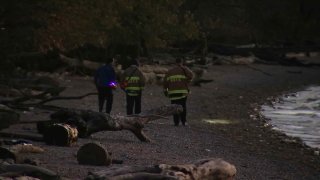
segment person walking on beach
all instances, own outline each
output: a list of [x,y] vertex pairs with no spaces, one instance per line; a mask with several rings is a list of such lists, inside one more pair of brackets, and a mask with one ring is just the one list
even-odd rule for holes
[[106,113],[110,114],[111,110],[112,110],[113,100],[113,90],[117,87],[116,82],[116,74],[114,69],[112,65],[113,61],[113,59],[112,58],[108,58],[105,64],[97,69],[94,76],[94,82],[96,86],[98,93],[98,97],[99,113],[100,111],[101,113],[106,100]]
[[126,95],[126,107],[127,115],[138,114],[141,112],[141,106],[142,90],[144,89],[145,83],[145,78],[143,74],[139,69],[139,62],[136,58],[135,60],[132,60],[131,65],[125,70],[123,75],[121,79],[121,88],[125,91]]
[[185,126],[186,124],[187,107],[186,106],[187,97],[190,91],[189,90],[188,84],[192,79],[194,75],[190,69],[183,65],[183,59],[177,57],[176,62],[176,63],[173,68],[169,69],[165,76],[164,81],[163,87],[164,93],[171,101],[171,104],[177,104],[182,106],[183,108],[183,112],[179,114],[173,115],[174,125],[178,126],[181,120],[182,125]]

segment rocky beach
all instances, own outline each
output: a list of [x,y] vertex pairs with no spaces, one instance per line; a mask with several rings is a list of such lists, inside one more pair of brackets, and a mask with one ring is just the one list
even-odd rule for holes
[[[320,156],[315,153],[318,149],[313,149],[303,144],[299,139],[288,137],[283,134],[273,130],[269,124],[269,120],[262,116],[260,112],[260,106],[276,100],[281,95],[294,92],[309,86],[310,85],[320,85],[320,67],[305,67],[254,64],[250,65],[210,65],[203,77],[214,81],[198,86],[191,86],[191,93],[188,98],[188,126],[174,127],[172,118],[157,120],[147,124],[144,129],[146,133],[152,141],[151,143],[141,142],[128,131],[105,131],[94,134],[89,138],[79,139],[76,145],[69,147],[48,146],[41,142],[31,142],[44,148],[46,152],[39,154],[25,154],[26,157],[37,160],[41,166],[57,172],[61,176],[71,179],[84,179],[89,171],[95,171],[113,167],[117,167],[137,165],[170,164],[182,164],[205,158],[221,158],[236,166],[237,171],[236,179],[248,180],[265,179],[312,180],[320,179]],[[113,158],[122,160],[124,164],[113,164],[108,167],[79,165],[75,156],[80,146],[91,141],[97,141],[106,146],[108,151],[112,153]],[[77,96],[96,91],[91,77],[85,77],[64,75],[56,78],[64,86],[68,88],[60,94],[64,96]],[[154,108],[171,103],[163,94],[161,86],[153,84],[146,87],[143,93],[142,106],[143,110]],[[79,100],[59,100],[48,103],[56,106],[97,111],[97,96],[89,96]],[[111,115],[125,115],[125,94],[118,88],[114,93],[114,104]],[[23,121],[48,119],[51,112],[35,110],[21,112]],[[36,124],[20,124],[9,127],[6,131],[26,131],[32,134],[36,132]]]

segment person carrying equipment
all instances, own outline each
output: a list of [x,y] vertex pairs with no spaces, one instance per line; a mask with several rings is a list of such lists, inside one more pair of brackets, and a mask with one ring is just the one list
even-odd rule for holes
[[143,74],[139,69],[139,64],[138,60],[133,60],[130,67],[129,67],[125,70],[123,75],[121,79],[121,88],[125,91],[126,95],[126,107],[127,115],[132,115],[134,111],[134,114],[139,114],[141,111],[141,106],[142,90],[144,89],[145,83],[145,78]]
[[113,101],[113,90],[117,88],[116,75],[115,71],[112,65],[113,60],[112,58],[108,58],[105,65],[102,66],[97,69],[94,76],[94,82],[96,86],[98,93],[98,98],[99,112],[102,112],[103,107],[106,100],[106,113],[110,114],[110,113],[112,109]]
[[194,75],[190,69],[183,65],[183,61],[181,58],[177,58],[176,63],[173,68],[169,69],[165,76],[163,86],[164,94],[171,100],[171,104],[177,104],[182,106],[183,108],[183,112],[179,114],[173,115],[174,125],[178,126],[181,120],[182,125],[185,127],[187,119],[186,121],[187,110],[186,105],[187,97],[190,93],[188,85],[191,81]]

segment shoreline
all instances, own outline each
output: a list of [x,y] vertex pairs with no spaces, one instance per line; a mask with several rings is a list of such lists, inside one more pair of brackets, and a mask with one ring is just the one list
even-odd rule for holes
[[[269,77],[262,73],[243,66],[236,66],[210,66],[204,78],[215,79],[212,83],[203,84],[201,87],[191,86],[192,92],[188,98],[188,121],[189,127],[174,127],[171,117],[152,122],[146,125],[145,130],[146,134],[152,139],[152,143],[143,143],[139,141],[129,132],[124,131],[114,132],[101,132],[94,134],[91,139],[80,139],[75,147],[62,147],[48,146],[40,142],[33,143],[46,149],[45,154],[27,154],[28,157],[38,159],[41,163],[40,165],[57,172],[61,175],[73,179],[83,179],[89,171],[96,171],[109,167],[84,166],[78,164],[74,156],[80,146],[87,142],[98,141],[107,146],[109,152],[113,153],[114,158],[123,160],[124,164],[110,166],[115,167],[131,165],[150,165],[162,163],[173,164],[182,164],[209,157],[216,158],[221,158],[235,165],[237,169],[236,179],[320,179],[320,157],[314,155],[313,151],[300,144],[283,141],[284,135],[276,133],[269,127],[265,127],[264,123],[256,109],[262,104],[287,92],[291,92],[306,85],[315,83],[320,85],[320,68],[291,67],[267,65],[255,65],[253,66],[273,75]],[[65,96],[73,96],[95,91],[91,78],[66,76],[60,81],[68,88],[60,95]],[[161,87],[154,85],[149,85],[143,92],[142,103],[143,109],[149,109],[170,103],[168,99],[163,95]],[[94,95],[80,100],[63,100],[49,103],[53,105],[97,111],[97,100]],[[117,90],[113,93],[115,98],[112,115],[125,115],[125,98],[122,90]],[[36,114],[31,112],[23,114],[22,118],[28,119],[46,118],[48,114]],[[213,119],[228,120],[231,124],[206,124],[203,119]],[[302,74],[294,74],[287,72],[300,70]],[[29,130],[34,131],[35,127],[30,125]],[[256,115],[257,119],[251,119],[252,115]],[[19,127],[12,127],[13,130]]]
[[[281,132],[274,130],[270,127],[265,127],[265,123],[269,121],[259,113],[261,105],[268,103],[270,103],[283,95],[293,93],[312,85],[319,84],[319,80],[315,80],[316,75],[312,74],[306,75],[301,75],[308,80],[303,81],[302,78],[293,83],[291,81],[295,80],[294,76],[287,79],[290,80],[285,83],[278,89],[266,92],[260,94],[261,96],[253,98],[250,100],[250,106],[248,109],[249,113],[248,117],[253,114],[258,119],[254,120],[250,118],[243,118],[241,125],[230,128],[213,128],[220,131],[218,132],[227,135],[231,133],[235,143],[239,144],[238,147],[244,148],[244,151],[252,153],[254,152],[267,158],[272,158],[276,157],[277,161],[287,161],[290,163],[299,164],[296,166],[311,166],[315,170],[311,170],[310,174],[315,174],[308,177],[299,179],[319,179],[320,175],[320,156],[314,155],[314,151],[319,150],[305,145],[300,138],[290,137]],[[284,69],[298,69],[301,67],[284,67]],[[253,88],[247,88],[249,93],[244,94],[250,94]],[[273,83],[267,80],[267,84],[271,84]],[[260,86],[258,91],[263,91]],[[259,137],[253,137],[250,135],[256,135]],[[248,126],[242,125],[246,123],[248,124]],[[242,94],[243,90],[241,90],[240,94]],[[278,77],[283,79],[283,76]],[[307,69],[301,68],[305,71]],[[274,72],[277,73],[279,69]],[[259,77],[255,77],[255,78],[259,79]],[[241,87],[246,87],[242,85]]]
[[[293,94],[296,94],[310,88],[311,87],[320,87],[319,85],[308,85],[291,91],[286,93],[280,94],[280,95],[269,100],[268,101],[270,102],[262,104],[259,106],[259,110],[257,114],[258,114],[260,118],[265,124],[265,126],[271,128],[269,129],[273,131],[276,133],[281,134],[282,140],[287,142],[290,143],[296,143],[299,145],[304,147],[309,150],[314,151],[314,155],[316,156],[320,156],[318,155],[320,148],[318,147],[313,147],[306,144],[308,143],[304,141],[301,137],[295,136],[291,136],[286,134],[285,130],[278,128],[271,122],[272,120],[273,119],[269,118],[262,113],[263,110],[261,106],[266,106],[274,108],[274,104],[278,104],[282,102],[284,97],[289,96]],[[273,128],[276,127],[276,129]]]

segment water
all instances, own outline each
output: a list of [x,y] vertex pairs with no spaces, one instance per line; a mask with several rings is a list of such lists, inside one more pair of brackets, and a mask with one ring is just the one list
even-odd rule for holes
[[320,148],[320,86],[314,86],[308,88],[303,91],[298,92],[293,94],[282,97],[280,102],[275,103],[271,106],[263,105],[262,108],[262,114],[266,117],[270,119],[274,129],[281,131],[290,136],[297,137],[301,138],[304,142],[308,146],[316,148]]

